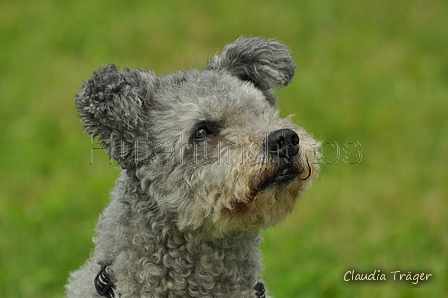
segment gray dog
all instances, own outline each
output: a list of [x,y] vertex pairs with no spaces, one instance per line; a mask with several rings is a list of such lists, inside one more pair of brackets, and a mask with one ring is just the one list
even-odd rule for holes
[[280,118],[276,105],[277,98],[271,89],[289,85],[295,71],[295,65],[286,47],[274,40],[264,40],[257,38],[240,38],[224,48],[222,53],[210,59],[205,70],[191,70],[160,77],[149,71],[125,69],[122,73],[113,64],[97,70],[75,99],[84,129],[99,140],[112,158],[116,159],[123,170],[113,192],[113,199],[101,216],[97,225],[96,248],[85,265],[71,275],[66,297],[90,298],[113,297],[127,298],[144,297],[160,298],[191,297],[253,298],[268,297],[261,279],[260,231],[281,221],[293,210],[298,197],[304,194],[318,174],[319,144],[288,118]]

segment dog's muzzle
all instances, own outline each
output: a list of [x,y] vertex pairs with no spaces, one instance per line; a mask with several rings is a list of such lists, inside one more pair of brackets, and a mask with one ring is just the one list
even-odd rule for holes
[[280,129],[272,132],[268,135],[265,144],[266,157],[270,165],[268,166],[269,170],[262,174],[264,175],[262,180],[263,182],[260,188],[262,190],[274,185],[280,186],[281,185],[287,184],[297,177],[304,169],[297,162],[295,157],[299,154],[300,145],[299,147],[300,139],[296,132],[290,129]]

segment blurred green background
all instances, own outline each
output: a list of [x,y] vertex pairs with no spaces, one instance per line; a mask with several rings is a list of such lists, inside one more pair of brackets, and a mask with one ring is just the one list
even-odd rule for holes
[[[68,273],[76,269],[88,258],[97,215],[107,205],[110,191],[119,172],[95,142],[82,131],[72,98],[96,68],[115,61],[120,67],[138,67],[152,70],[161,75],[192,67],[204,67],[207,58],[241,35],[277,38],[289,46],[297,65],[297,75],[290,86],[278,92],[283,116],[295,114],[293,120],[322,140],[325,166],[319,179],[286,222],[265,232],[265,280],[269,291],[276,297],[448,297],[448,119],[448,2],[444,0],[329,0],[229,1],[52,0],[2,0],[0,6],[0,179],[0,297],[63,297]],[[377,270],[387,274],[387,282],[344,282],[343,277],[348,270],[367,273]],[[393,281],[390,271],[431,273],[434,277],[415,286],[408,282]]]

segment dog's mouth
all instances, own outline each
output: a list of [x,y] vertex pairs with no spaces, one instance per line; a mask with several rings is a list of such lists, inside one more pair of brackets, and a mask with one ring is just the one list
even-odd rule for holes
[[259,191],[264,190],[271,187],[280,187],[288,184],[293,180],[299,175],[301,171],[299,171],[296,167],[290,166],[286,166],[288,167],[283,167],[277,170],[271,174],[264,175],[264,176],[258,189]]

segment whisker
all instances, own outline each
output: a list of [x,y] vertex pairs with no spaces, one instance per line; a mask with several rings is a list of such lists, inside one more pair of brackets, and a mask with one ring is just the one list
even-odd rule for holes
[[308,179],[309,179],[312,173],[312,169],[308,159],[308,157],[306,157],[306,161],[308,169],[308,174],[306,178],[300,178],[298,179],[304,181]]

